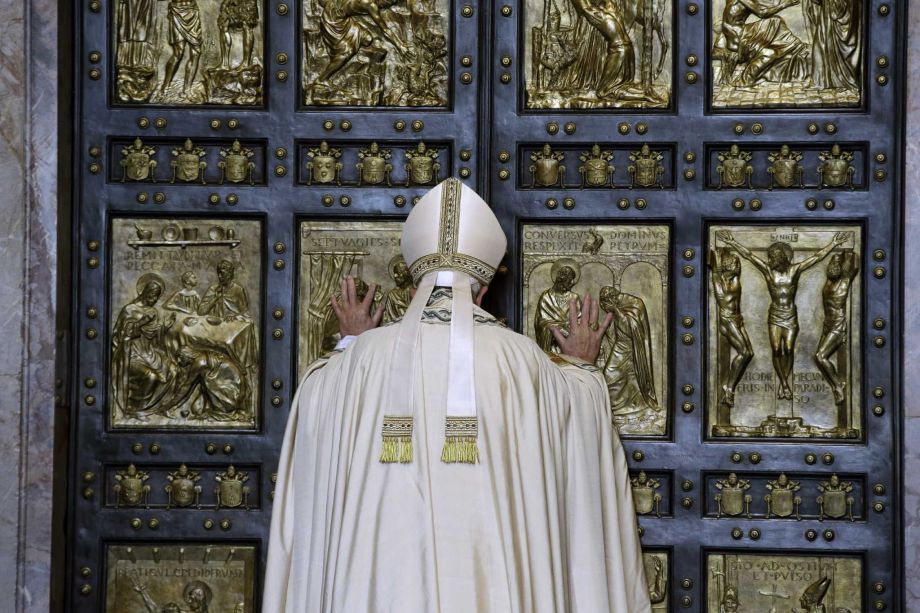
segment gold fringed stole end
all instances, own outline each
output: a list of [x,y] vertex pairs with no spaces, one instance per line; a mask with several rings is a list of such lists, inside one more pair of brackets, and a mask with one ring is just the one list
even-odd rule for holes
[[413,427],[413,416],[399,416],[385,415],[383,420],[380,462],[385,463],[411,463],[413,459],[412,439]]
[[479,452],[477,444],[478,428],[478,418],[463,416],[446,416],[445,441],[442,451],[441,460],[445,463],[460,463],[475,464],[479,462]]

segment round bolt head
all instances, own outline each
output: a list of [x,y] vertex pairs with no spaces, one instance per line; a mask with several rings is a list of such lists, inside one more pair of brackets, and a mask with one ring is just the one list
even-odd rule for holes
[[695,404],[689,401],[686,401],[682,403],[682,408],[683,412],[688,413],[692,413],[695,408]]

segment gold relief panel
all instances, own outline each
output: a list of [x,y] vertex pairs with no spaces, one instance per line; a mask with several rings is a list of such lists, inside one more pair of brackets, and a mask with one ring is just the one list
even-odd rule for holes
[[860,350],[862,230],[860,226],[713,226],[709,227],[708,332],[708,418],[712,437],[859,439],[862,426],[860,400],[862,367]]
[[712,106],[716,108],[837,108],[858,107],[863,104],[863,79],[865,45],[864,4],[850,0],[817,1],[813,0],[713,0],[711,7]]
[[219,544],[109,544],[106,548],[106,570],[105,613],[207,611],[233,613],[251,613],[255,612],[256,548],[251,545],[236,544],[232,546]]
[[666,552],[643,551],[643,561],[649,596],[653,612],[668,612],[669,578],[669,556]]
[[533,109],[666,108],[670,106],[672,82],[672,3],[668,0],[527,0],[524,15],[524,65],[526,88],[525,95],[526,107]]
[[607,311],[615,316],[605,337],[597,363],[607,382],[615,424],[621,435],[664,436],[668,421],[668,317],[670,228],[665,225],[562,225],[526,224],[523,228],[522,252],[523,272],[523,328],[546,352],[559,352],[549,328],[556,326],[565,331],[568,326],[568,304],[573,301],[580,303],[586,292],[599,299],[602,318]]
[[340,280],[347,275],[356,276],[358,294],[363,300],[371,284],[377,284],[375,304],[384,309],[383,324],[402,317],[411,300],[412,280],[400,251],[401,222],[338,221],[303,221],[300,225],[300,265],[298,294],[300,306],[298,316],[299,341],[298,354],[298,373],[302,374],[310,363],[333,349],[340,338],[338,321],[331,307],[330,298],[340,293]]
[[110,314],[111,312],[109,425],[114,428],[253,429],[257,421],[260,374],[260,336],[262,281],[261,223],[257,221],[236,219],[164,218],[116,218],[112,223]]
[[444,107],[448,105],[448,59],[450,55],[450,0],[410,0],[406,3],[389,0],[362,3],[349,0],[303,0],[302,9],[303,20],[302,39],[303,58],[302,73],[303,103],[307,106],[363,106]]
[[232,105],[255,106],[262,104],[264,55],[264,4],[259,0],[121,0],[113,3],[113,47],[115,51],[115,101],[127,104],[185,105]]
[[862,559],[854,556],[792,555],[763,553],[759,554],[744,554],[724,552],[712,552],[707,555],[707,567],[706,612],[711,613],[728,613],[790,611],[805,613],[833,612],[838,613],[856,613],[862,610]]

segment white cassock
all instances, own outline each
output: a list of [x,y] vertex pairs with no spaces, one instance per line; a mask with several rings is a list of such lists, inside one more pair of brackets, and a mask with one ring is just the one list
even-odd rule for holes
[[418,350],[411,357],[425,377],[416,377],[412,391],[416,408],[413,462],[382,464],[380,426],[387,408],[382,391],[390,371],[398,324],[362,333],[351,346],[312,365],[295,397],[282,448],[275,494],[263,607],[265,613],[644,613],[651,612],[624,451],[612,425],[606,381],[594,366],[563,356],[548,357],[533,341],[502,326],[487,312],[475,307],[474,345],[479,464],[443,463],[440,458],[443,443],[451,292],[440,288],[434,291],[422,318]]

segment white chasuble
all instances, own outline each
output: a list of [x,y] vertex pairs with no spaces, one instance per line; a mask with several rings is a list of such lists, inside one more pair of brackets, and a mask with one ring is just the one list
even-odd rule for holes
[[[436,289],[422,319],[418,352],[409,356],[391,355],[398,324],[364,332],[348,348],[312,364],[295,397],[281,452],[274,502],[263,603],[264,613],[647,613],[651,612],[624,451],[612,426],[607,387],[596,367],[571,358],[549,358],[533,341],[506,328],[479,307],[475,309],[474,343],[479,464],[445,463],[440,459],[445,440],[445,388],[451,300],[449,290]],[[415,359],[413,454],[411,463],[381,463],[381,422],[394,409],[386,405],[386,380],[394,359]]]

